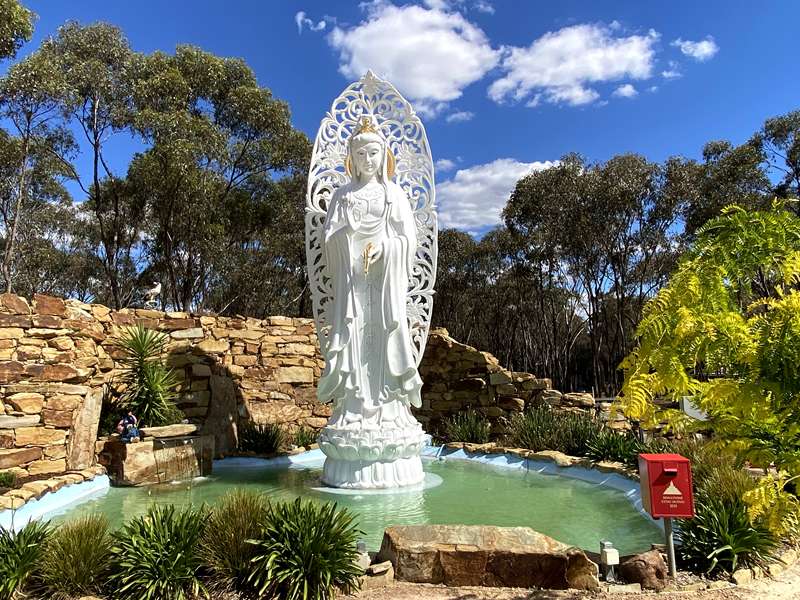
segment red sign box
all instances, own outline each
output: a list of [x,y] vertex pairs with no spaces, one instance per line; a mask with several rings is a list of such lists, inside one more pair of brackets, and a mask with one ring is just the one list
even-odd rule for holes
[[694,516],[693,494],[690,461],[681,455],[673,454],[639,454],[639,468],[642,503],[647,512],[654,518],[665,517],[690,518]]

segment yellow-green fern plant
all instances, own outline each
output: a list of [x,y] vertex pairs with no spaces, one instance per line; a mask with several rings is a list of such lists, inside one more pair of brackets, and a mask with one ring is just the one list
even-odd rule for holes
[[756,487],[744,493],[742,498],[747,506],[748,516],[754,525],[762,524],[776,537],[796,542],[800,541],[800,500],[786,489],[788,484],[799,477],[789,477],[785,471],[776,475],[770,474],[760,479]]
[[623,362],[625,380],[617,406],[628,416],[651,426],[663,420],[674,429],[690,429],[694,423],[684,414],[674,409],[659,410],[659,406],[688,397],[709,416],[709,423],[718,439],[758,466],[774,464],[793,475],[800,473],[800,264],[800,219],[777,200],[769,211],[749,211],[733,205],[701,229],[695,244],[680,262],[669,282],[646,306],[637,332],[638,346]]

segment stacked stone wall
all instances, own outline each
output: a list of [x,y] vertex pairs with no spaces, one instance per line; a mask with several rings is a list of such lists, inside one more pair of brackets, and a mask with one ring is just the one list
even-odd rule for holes
[[[242,421],[279,423],[291,432],[302,426],[321,429],[330,415],[330,406],[317,402],[316,384],[323,368],[313,320],[275,316],[264,319],[213,316],[140,309],[114,311],[104,306],[38,295],[32,301],[13,295],[0,295],[0,470],[10,470],[23,480],[83,469],[95,464],[94,449],[104,390],[118,382],[123,354],[115,342],[124,328],[138,323],[169,335],[166,360],[180,378],[177,405],[204,435],[214,435],[217,456],[236,449],[237,429]],[[511,417],[533,401],[578,408],[595,406],[592,397],[584,394],[561,394],[551,388],[550,380],[504,370],[494,356],[453,340],[444,329],[431,332],[420,369],[424,380],[423,405],[414,412],[427,429],[434,432],[443,418],[468,408],[475,408],[491,420],[494,433],[503,434]]]

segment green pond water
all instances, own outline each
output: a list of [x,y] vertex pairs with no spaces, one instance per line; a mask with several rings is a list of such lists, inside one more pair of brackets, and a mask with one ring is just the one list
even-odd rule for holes
[[212,505],[229,490],[236,488],[263,492],[273,499],[291,500],[299,496],[321,502],[333,501],[357,514],[359,526],[370,549],[378,550],[386,526],[410,524],[477,524],[503,526],[527,526],[566,543],[597,552],[601,538],[611,540],[622,554],[648,550],[651,543],[660,541],[664,535],[655,525],[638,513],[621,492],[577,480],[481,464],[460,460],[449,459],[444,461],[427,461],[424,470],[442,479],[438,486],[419,491],[388,494],[366,494],[344,495],[312,489],[320,485],[321,466],[245,468],[216,467],[213,476],[193,481],[136,488],[111,488],[104,496],[87,501],[68,510],[53,520],[59,521],[94,512],[104,513],[114,528],[130,517],[144,513],[152,504],[199,505],[204,503]]

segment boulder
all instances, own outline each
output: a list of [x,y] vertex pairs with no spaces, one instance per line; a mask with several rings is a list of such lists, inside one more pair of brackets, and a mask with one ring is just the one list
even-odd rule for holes
[[621,561],[619,568],[620,576],[626,581],[630,583],[637,583],[641,584],[642,588],[660,591],[664,589],[668,575],[668,571],[667,566],[661,554],[658,550],[652,550],[647,552],[629,557]]
[[522,527],[467,526],[461,525],[391,526],[386,530],[377,561],[392,561],[397,579],[419,583],[437,583],[452,586],[533,587],[556,589],[572,589],[599,590],[598,568],[582,551],[528,528]]

